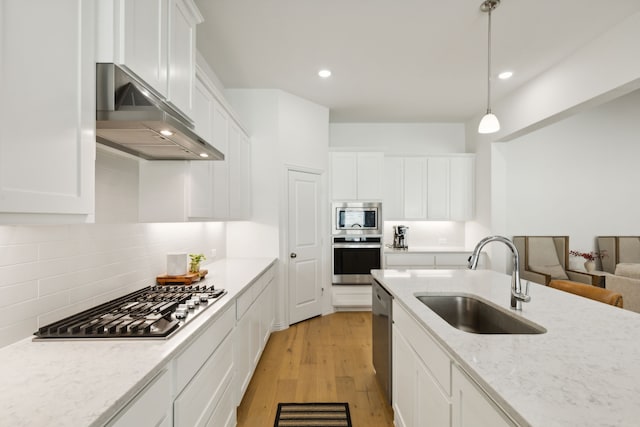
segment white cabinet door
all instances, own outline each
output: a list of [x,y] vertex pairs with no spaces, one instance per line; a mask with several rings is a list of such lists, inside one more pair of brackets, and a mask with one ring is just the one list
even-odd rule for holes
[[357,153],[347,152],[331,152],[331,196],[333,200],[357,200],[358,196],[357,191]]
[[452,370],[452,400],[454,409],[452,419],[452,427],[511,427],[516,426],[506,416],[501,409],[497,408],[488,398],[457,366]]
[[403,158],[399,157],[384,157],[384,173],[383,216],[385,220],[399,220],[404,219],[404,212],[403,208],[404,200],[404,169]]
[[383,176],[384,160],[383,153],[375,152],[359,152],[357,155],[357,198],[360,200],[370,201],[371,200],[381,200],[383,196]]
[[332,152],[330,156],[331,164],[331,198],[334,200],[382,200],[384,191],[383,186],[383,180],[384,158],[383,153],[377,152]]
[[427,220],[448,220],[450,216],[449,213],[449,159],[445,157],[432,157],[427,159]]
[[394,324],[392,338],[393,342],[392,353],[392,397],[394,413],[394,418],[396,427],[409,427],[416,426],[415,421],[416,380],[415,365],[415,356],[413,350],[399,330]]
[[207,84],[203,81],[204,77],[196,74],[193,96],[193,104],[192,115],[194,122],[194,129],[197,134],[208,142],[215,146],[213,139],[214,98],[208,89]]
[[422,220],[426,219],[427,175],[427,162],[426,158],[414,157],[416,158],[404,158],[404,202],[403,206],[404,214],[404,219],[411,220]]
[[473,219],[474,213],[474,157],[470,155],[451,155],[447,156],[409,157],[385,157],[384,162],[384,199],[385,203],[384,216],[386,220],[446,220],[463,221]]
[[193,101],[193,91],[195,75],[196,31],[196,26],[202,19],[190,0],[170,0],[170,17],[168,47],[168,91],[167,96],[168,100],[188,117],[192,115]]
[[229,218],[236,220],[245,220],[250,218],[250,145],[249,140],[234,121],[230,121],[229,132],[228,164],[229,170]]
[[121,51],[115,50],[119,57],[117,61],[137,75],[162,95],[166,97],[167,93],[167,77],[168,53],[166,48],[168,41],[168,32],[169,0],[140,0],[130,1],[120,0],[119,5],[122,11],[123,22],[120,23],[121,33],[116,36],[120,38]]
[[85,222],[94,211],[95,145],[95,26],[88,24],[95,21],[94,3],[80,0],[63,0],[54,2],[43,0],[4,0],[0,5],[1,17],[0,34],[1,46],[0,97],[2,108],[0,116],[0,211],[7,222],[23,221],[25,213],[74,215],[50,216],[52,220]]
[[451,419],[450,386],[450,359],[403,308],[394,303],[393,308],[393,374],[392,378],[393,404],[398,426],[408,426],[433,427],[450,426]]
[[474,204],[475,200],[474,181],[474,177],[475,171],[474,166],[475,162],[473,157],[452,157],[450,160],[450,219],[456,221],[461,221],[473,219],[474,215]]
[[432,376],[429,370],[421,360],[416,360],[416,398],[415,425],[422,427],[438,427],[451,425],[451,406],[447,395],[445,395]]
[[98,59],[102,62],[115,62],[130,70],[176,107],[186,118],[190,118],[194,105],[196,38],[196,26],[203,18],[192,0],[114,0],[112,4],[102,0],[98,25]]

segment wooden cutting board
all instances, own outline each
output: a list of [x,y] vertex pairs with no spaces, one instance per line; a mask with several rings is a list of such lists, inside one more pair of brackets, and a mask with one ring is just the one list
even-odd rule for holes
[[157,284],[162,285],[190,285],[200,280],[205,277],[208,272],[205,268],[196,273],[188,273],[185,275],[175,276],[165,275],[157,276],[156,280]]

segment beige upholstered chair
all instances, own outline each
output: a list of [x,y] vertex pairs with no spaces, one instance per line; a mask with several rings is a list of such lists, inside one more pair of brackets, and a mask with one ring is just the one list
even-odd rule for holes
[[549,286],[550,280],[567,280],[597,286],[601,285],[601,277],[580,271],[569,270],[569,236],[514,236],[513,241],[517,248],[520,256],[520,274],[523,279]]
[[520,275],[524,279],[543,284],[567,292],[622,308],[623,304],[623,295],[619,292],[608,289],[603,289],[601,276],[568,269],[569,261],[569,236],[515,236],[513,240],[520,255]]
[[606,256],[602,259],[602,268],[605,273],[605,284],[606,288],[612,291],[621,293],[624,297],[624,307],[629,310],[640,313],[640,236],[601,236],[597,237],[598,245],[599,252],[606,252]]

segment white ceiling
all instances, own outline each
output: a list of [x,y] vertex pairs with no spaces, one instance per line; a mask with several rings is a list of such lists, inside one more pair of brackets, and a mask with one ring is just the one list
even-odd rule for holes
[[[487,14],[479,11],[481,0],[322,0],[195,0],[206,21],[198,26],[197,40],[198,48],[226,88],[263,88],[280,89],[330,108],[330,121],[335,122],[462,122],[486,110],[486,72]],[[492,16],[492,61],[494,74],[507,69],[516,73],[509,81],[493,80],[492,99],[497,100],[555,64],[640,9],[640,0],[503,0]],[[334,74],[324,81],[316,75],[320,68],[330,68]]]

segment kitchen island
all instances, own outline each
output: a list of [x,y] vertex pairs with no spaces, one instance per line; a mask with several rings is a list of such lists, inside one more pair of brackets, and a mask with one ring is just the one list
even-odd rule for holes
[[[405,333],[398,325],[401,318],[415,323],[426,339],[406,341],[417,352],[430,339],[447,358],[441,369],[426,368],[431,375],[453,389],[456,371],[462,372],[502,414],[506,425],[545,427],[554,426],[639,426],[640,420],[640,315],[632,312],[532,283],[530,289],[531,302],[524,303],[521,313],[510,309],[510,276],[486,270],[409,270],[374,270],[373,277],[391,293],[394,299],[394,332]],[[477,296],[547,330],[544,334],[482,335],[461,331],[450,325],[414,296],[420,294],[460,293]],[[439,387],[449,405],[453,402],[453,425],[462,425],[455,407],[456,391],[450,391],[449,396]],[[403,393],[407,385],[395,378],[399,396],[413,396],[415,388]],[[432,402],[417,402],[416,413]],[[397,426],[399,414],[394,400],[394,407]],[[403,361],[395,360],[394,372]],[[411,337],[414,332],[408,331],[406,336]]]
[[[132,425],[159,425],[153,417],[157,411],[163,425],[195,425],[190,422],[177,422],[202,415],[201,422],[218,415],[234,423],[237,400],[242,394],[240,387],[252,371],[248,357],[257,358],[273,324],[273,304],[260,299],[275,289],[274,273],[276,260],[272,258],[223,259],[204,266],[209,272],[203,283],[228,290],[226,294],[167,339],[92,340],[88,339],[37,341],[27,338],[0,350],[0,425],[18,427]],[[250,333],[234,334],[232,330],[249,325]],[[195,407],[196,398],[204,399],[209,406]],[[199,374],[207,369],[216,375],[204,376]],[[219,373],[220,381],[213,380]],[[252,330],[256,324],[260,331]],[[243,342],[248,337],[252,342]],[[261,303],[251,305],[254,300]]]

